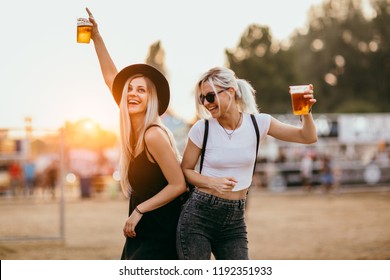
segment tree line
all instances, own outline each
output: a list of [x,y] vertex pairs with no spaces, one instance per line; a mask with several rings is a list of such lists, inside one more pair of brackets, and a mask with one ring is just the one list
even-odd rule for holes
[[[260,110],[268,113],[277,114],[291,113],[291,102],[288,93],[288,85],[305,84],[313,84],[318,102],[315,106],[315,113],[357,113],[390,112],[390,0],[369,0],[370,15],[367,15],[367,7],[363,6],[363,0],[326,0],[320,4],[310,7],[306,27],[298,30],[286,41],[279,42],[272,37],[272,32],[268,26],[254,24],[247,27],[235,48],[225,50],[226,60],[226,66],[232,69],[238,77],[250,81],[256,91],[256,97]],[[146,62],[166,73],[164,52],[159,40],[150,47]]]
[[226,50],[227,64],[241,78],[249,80],[257,91],[256,97],[259,107],[266,112],[282,114],[291,112],[291,104],[288,95],[288,85],[313,83],[315,90],[315,95],[319,102],[315,107],[315,111],[319,113],[349,113],[390,112],[390,0],[371,0],[371,15],[367,16],[361,0],[329,0],[310,8],[307,28],[295,32],[291,37],[288,43],[274,41],[270,30],[267,26],[252,25],[247,28],[240,39],[237,47],[233,50]]

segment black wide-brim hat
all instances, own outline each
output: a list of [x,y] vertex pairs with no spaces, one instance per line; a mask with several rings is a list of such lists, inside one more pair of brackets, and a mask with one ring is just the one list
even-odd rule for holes
[[144,64],[133,64],[122,69],[116,76],[113,83],[112,92],[115,100],[118,105],[120,104],[124,86],[127,80],[131,77],[137,74],[141,74],[149,78],[155,85],[157,91],[158,103],[158,112],[160,116],[166,111],[169,104],[170,97],[170,93],[169,84],[167,80],[163,74],[158,70],[150,65]]

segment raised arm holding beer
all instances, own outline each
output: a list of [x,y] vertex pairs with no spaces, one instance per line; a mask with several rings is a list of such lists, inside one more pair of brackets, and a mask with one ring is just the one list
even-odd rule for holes
[[87,7],[86,10],[89,16],[89,21],[93,24],[93,28],[91,38],[94,43],[95,49],[100,65],[104,80],[109,89],[112,90],[112,86],[114,79],[118,72],[118,71],[111,57],[99,32],[97,23],[94,18],[90,10]]

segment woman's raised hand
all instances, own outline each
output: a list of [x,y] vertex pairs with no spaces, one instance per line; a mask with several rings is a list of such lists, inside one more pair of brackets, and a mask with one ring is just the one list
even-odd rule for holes
[[93,24],[93,28],[92,32],[91,39],[94,40],[99,32],[98,30],[98,26],[94,18],[92,13],[91,12],[87,7],[86,10],[89,16],[89,21]]

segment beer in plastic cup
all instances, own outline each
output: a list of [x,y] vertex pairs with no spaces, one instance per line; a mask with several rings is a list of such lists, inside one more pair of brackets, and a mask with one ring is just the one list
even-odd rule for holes
[[289,91],[291,95],[293,114],[296,115],[305,115],[309,114],[310,106],[310,101],[309,103],[310,98],[305,98],[304,95],[309,93],[304,93],[306,92],[313,89],[313,85],[299,85],[295,86],[291,86],[289,87]]
[[82,18],[78,18],[77,21],[77,42],[80,43],[85,43],[89,45],[92,32],[93,25],[88,19]]

